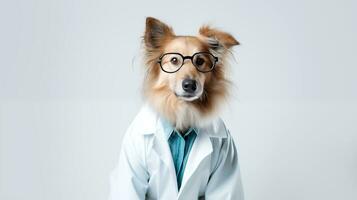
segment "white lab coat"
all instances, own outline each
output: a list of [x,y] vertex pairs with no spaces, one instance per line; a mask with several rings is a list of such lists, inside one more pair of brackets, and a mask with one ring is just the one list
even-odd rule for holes
[[195,199],[218,200],[243,200],[243,194],[240,173],[236,148],[233,140],[229,132],[226,128],[222,120],[217,120],[210,125],[204,128],[198,129],[198,134],[191,150],[184,173],[181,189],[178,192],[175,170],[169,146],[164,136],[162,123],[160,117],[146,104],[136,117],[128,129],[124,137],[118,164],[111,176],[110,200],[141,200],[148,199],[171,200],[191,200]]

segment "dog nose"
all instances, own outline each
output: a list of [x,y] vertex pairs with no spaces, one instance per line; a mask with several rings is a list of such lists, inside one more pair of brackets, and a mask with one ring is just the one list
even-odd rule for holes
[[196,91],[197,87],[196,81],[192,79],[184,79],[182,82],[182,87],[185,92],[192,93]]

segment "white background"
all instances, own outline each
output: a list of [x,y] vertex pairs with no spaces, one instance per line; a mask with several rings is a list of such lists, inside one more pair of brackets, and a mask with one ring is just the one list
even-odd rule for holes
[[298,1],[272,0],[204,1],[200,2],[186,1],[132,1],[42,0],[0,1],[0,200],[95,200],[107,198],[109,186],[109,175],[117,160],[123,134],[142,104],[140,87],[144,68],[140,63],[141,48],[140,44],[146,16],[154,16],[173,26],[178,35],[196,34],[200,24],[209,23],[232,33],[243,44],[234,49],[235,60],[230,69],[231,78],[235,84],[230,102],[222,115],[231,131],[238,146],[243,183],[247,200],[357,200],[357,55],[356,0],[302,0]]

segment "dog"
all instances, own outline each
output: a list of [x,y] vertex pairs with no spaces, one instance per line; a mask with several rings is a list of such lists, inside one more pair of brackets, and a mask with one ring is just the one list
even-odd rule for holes
[[217,199],[244,200],[238,162],[238,156],[233,139],[223,121],[218,116],[218,111],[228,96],[230,83],[227,77],[227,60],[233,46],[240,44],[231,34],[206,26],[200,27],[198,36],[177,36],[168,25],[150,16],[146,20],[146,27],[143,40],[146,75],[143,82],[143,93],[147,101],[128,128],[123,140],[118,166],[113,172],[111,182],[111,200],[126,199],[176,199],[180,200],[193,199]]

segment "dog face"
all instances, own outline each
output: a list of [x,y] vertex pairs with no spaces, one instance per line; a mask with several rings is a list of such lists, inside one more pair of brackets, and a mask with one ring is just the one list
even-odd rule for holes
[[190,126],[197,126],[197,121],[201,121],[206,116],[211,115],[219,103],[219,100],[225,97],[227,93],[227,83],[224,66],[225,58],[231,47],[239,44],[230,34],[205,26],[200,28],[198,36],[176,36],[171,28],[159,20],[149,17],[146,21],[146,28],[144,36],[145,54],[145,59],[147,67],[147,75],[144,84],[144,92],[150,103],[163,115],[179,128],[183,128]]
[[[209,54],[205,57],[206,54],[201,53],[201,57],[195,58],[198,56],[191,57],[191,59],[181,59],[184,57],[191,56],[200,52],[209,52],[206,46],[203,42],[198,39],[194,37],[182,36],[184,37],[177,37],[168,42],[164,47],[164,54],[163,58],[161,62],[162,68],[167,69],[173,71],[178,70],[173,73],[165,73],[162,69],[160,72],[157,83],[159,85],[163,84],[168,86],[173,94],[179,99],[186,101],[193,101],[198,99],[202,96],[204,89],[205,83],[209,81],[210,77],[210,73],[203,73],[197,70],[195,64],[199,64],[204,63],[201,65],[208,64],[210,59],[208,58]],[[214,62],[210,62],[212,64]]]

